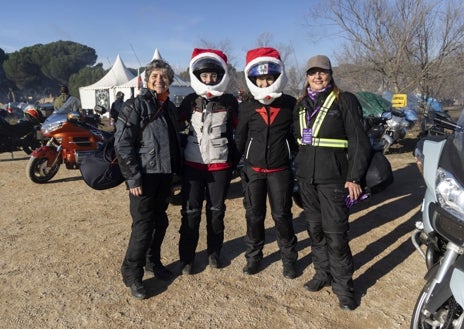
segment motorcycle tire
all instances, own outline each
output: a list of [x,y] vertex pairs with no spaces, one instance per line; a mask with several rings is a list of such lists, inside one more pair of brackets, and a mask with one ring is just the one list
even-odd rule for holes
[[453,296],[452,296],[445,301],[436,312],[427,315],[423,312],[426,305],[425,302],[430,289],[432,289],[432,282],[434,278],[432,276],[426,283],[420,294],[415,306],[411,320],[410,329],[454,328],[452,325],[453,320],[456,320],[462,312],[461,307],[456,302]]
[[58,162],[51,167],[47,167],[47,158],[39,158],[31,156],[28,162],[26,169],[26,175],[34,182],[40,184],[46,183],[54,177],[58,171],[61,164]]

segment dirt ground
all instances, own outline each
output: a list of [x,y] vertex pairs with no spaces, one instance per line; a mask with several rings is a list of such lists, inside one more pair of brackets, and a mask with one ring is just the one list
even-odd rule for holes
[[[298,241],[300,275],[294,280],[284,279],[271,216],[267,215],[267,234],[262,271],[252,276],[243,275],[241,268],[245,265],[243,236],[246,230],[240,183],[238,179],[233,180],[227,202],[225,241],[223,256],[224,267],[216,270],[207,267],[204,219],[197,253],[196,272],[191,276],[178,275],[170,282],[162,282],[147,274],[143,278],[151,297],[142,301],[134,299],[121,281],[120,267],[128,240],[131,222],[128,207],[128,195],[123,185],[110,190],[96,191],[86,186],[78,171],[62,168],[50,183],[41,185],[30,182],[25,173],[28,157],[22,152],[0,154],[0,306],[0,327],[5,328],[298,328],[386,329],[408,328],[415,301],[424,283],[425,263],[410,241],[415,221],[420,217],[420,205],[424,190],[423,181],[416,167],[412,153],[415,135],[410,135],[387,156],[394,170],[394,183],[384,191],[352,208],[350,237],[355,264],[354,280],[360,306],[353,312],[339,310],[337,298],[329,287],[313,294],[305,290],[302,285],[313,276],[310,242],[298,206],[293,207],[294,223]],[[163,246],[162,261],[171,270],[179,274],[178,249],[180,207],[171,205],[168,210],[170,224]]]

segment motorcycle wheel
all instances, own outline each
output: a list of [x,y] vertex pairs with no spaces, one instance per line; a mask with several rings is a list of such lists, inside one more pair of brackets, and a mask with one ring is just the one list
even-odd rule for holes
[[427,281],[427,282],[421,292],[414,308],[410,326],[411,329],[428,329],[441,328],[446,329],[457,328],[453,325],[453,321],[458,319],[462,313],[462,309],[456,302],[453,296],[452,296],[438,308],[436,312],[429,314],[424,314],[425,302],[427,296],[432,286],[433,277]]
[[55,176],[59,169],[61,163],[57,162],[53,167],[47,167],[47,158],[39,158],[32,156],[31,157],[28,162],[26,169],[26,174],[34,183],[42,184],[47,182]]

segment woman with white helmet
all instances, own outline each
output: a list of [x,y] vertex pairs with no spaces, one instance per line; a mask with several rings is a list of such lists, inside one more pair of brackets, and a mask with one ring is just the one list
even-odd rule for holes
[[217,268],[221,267],[220,255],[224,239],[224,219],[226,207],[225,202],[231,178],[232,169],[235,163],[236,156],[233,134],[237,119],[238,102],[232,94],[225,93],[229,80],[227,64],[227,57],[222,51],[213,49],[201,49],[195,48],[193,52],[189,67],[190,71],[191,84],[195,92],[185,97],[179,108],[181,120],[187,121],[188,127],[188,134],[184,149],[183,184],[182,188],[183,198],[181,213],[182,219],[180,230],[179,253],[183,274],[192,274],[196,249],[199,238],[199,230],[203,201],[206,200],[205,208],[207,235],[207,248],[208,260],[210,267]]
[[292,187],[291,156],[296,145],[292,132],[292,113],[296,102],[295,97],[282,93],[287,81],[284,66],[279,53],[275,48],[262,47],[248,51],[246,58],[245,77],[247,85],[253,97],[241,103],[239,109],[239,120],[236,132],[235,139],[238,151],[243,154],[244,166],[241,172],[244,191],[244,203],[246,210],[247,231],[246,238],[246,251],[245,255],[247,263],[243,270],[245,274],[253,275],[259,271],[263,255],[263,248],[265,241],[266,198],[268,197],[272,215],[277,232],[277,242],[280,249],[283,263],[283,276],[292,280],[297,276],[296,269],[297,254],[296,247],[297,240],[292,223]]

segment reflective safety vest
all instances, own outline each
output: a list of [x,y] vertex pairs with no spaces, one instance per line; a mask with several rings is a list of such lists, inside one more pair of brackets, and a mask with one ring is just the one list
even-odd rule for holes
[[[324,102],[317,115],[314,123],[312,127],[312,136],[311,145],[314,146],[330,147],[341,148],[348,148],[348,140],[344,139],[320,138],[317,137],[318,134],[323,121],[329,109],[333,103],[335,99],[335,93],[332,91],[328,96]],[[299,117],[300,135],[303,136],[303,131],[308,128],[308,122],[306,114],[306,110],[303,106],[299,110]],[[301,145],[308,145],[303,142],[301,138],[298,138],[298,143]]]

